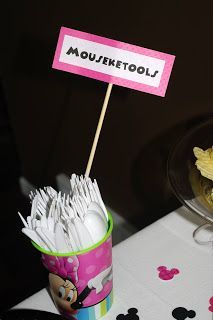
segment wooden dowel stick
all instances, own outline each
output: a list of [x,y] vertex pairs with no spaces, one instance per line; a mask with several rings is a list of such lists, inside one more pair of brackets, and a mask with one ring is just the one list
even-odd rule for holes
[[107,89],[104,101],[99,119],[99,121],[97,127],[90,154],[86,169],[85,176],[89,176],[93,161],[97,145],[100,134],[100,133],[104,119],[105,114],[110,96],[113,84],[109,83]]

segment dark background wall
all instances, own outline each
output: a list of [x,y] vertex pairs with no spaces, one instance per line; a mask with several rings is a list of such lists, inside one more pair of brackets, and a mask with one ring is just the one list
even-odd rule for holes
[[[212,22],[210,2],[190,1],[132,1],[127,3],[122,1],[49,1],[29,1],[21,0],[1,3],[0,18],[1,41],[0,60],[0,75],[7,111],[8,127],[12,137],[16,158],[1,145],[1,154],[14,161],[3,162],[6,170],[17,167],[14,173],[14,182],[18,172],[23,175],[33,184],[39,187],[49,184],[55,186],[55,175],[61,172],[83,174],[85,170],[107,84],[83,77],[54,70],[51,67],[60,27],[64,26],[176,55],[176,59],[165,99],[155,96],[116,86],[113,89],[91,173],[98,181],[106,204],[140,227],[145,226],[179,205],[169,188],[166,177],[166,162],[169,150],[178,137],[182,136],[187,129],[198,121],[203,121],[212,111]],[[2,192],[2,199],[11,224],[16,220],[16,214],[20,204],[16,201],[9,207]],[[9,173],[1,179],[1,184],[13,179]],[[23,210],[27,215],[28,207],[24,201]],[[31,291],[35,290],[35,281],[32,280]],[[17,299],[21,299],[26,293],[22,292]],[[11,190],[9,199],[15,197]],[[5,231],[8,227],[8,223],[4,221]],[[13,245],[17,245],[17,241],[13,238]],[[153,189],[156,195],[153,200]],[[13,304],[5,299],[5,303]]]

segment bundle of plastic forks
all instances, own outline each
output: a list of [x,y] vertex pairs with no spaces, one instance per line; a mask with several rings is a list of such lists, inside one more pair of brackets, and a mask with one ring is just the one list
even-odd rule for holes
[[31,200],[31,213],[26,220],[18,213],[24,225],[22,232],[25,234],[38,245],[44,249],[53,252],[58,252],[62,253],[79,251],[87,248],[93,245],[102,239],[106,233],[108,228],[108,214],[105,206],[96,180],[92,181],[89,177],[79,176],[72,174],[70,181],[70,194],[63,194],[55,190],[50,186],[31,192],[29,196]]

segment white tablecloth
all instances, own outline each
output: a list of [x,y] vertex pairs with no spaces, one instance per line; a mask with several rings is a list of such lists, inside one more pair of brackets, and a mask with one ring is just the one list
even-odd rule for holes
[[[101,319],[106,320],[114,320],[118,314],[127,314],[127,310],[131,308],[138,308],[137,314],[140,319],[153,320],[171,320],[175,318],[172,315],[172,311],[179,307],[195,311],[195,315],[194,319],[204,320],[213,319],[213,313],[208,310],[209,304],[209,300],[213,295],[213,256],[212,245],[199,245],[193,239],[192,234],[196,227],[204,222],[185,208],[181,208],[176,211],[171,213],[122,242],[113,248],[114,303],[112,307],[106,316]],[[46,289],[45,288],[16,306],[16,308],[30,308],[44,310],[58,313]],[[156,269],[160,266],[165,266],[169,269],[176,268],[180,271],[170,280],[163,280],[159,278],[159,271]],[[201,236],[209,240],[212,235],[210,231],[205,230]]]

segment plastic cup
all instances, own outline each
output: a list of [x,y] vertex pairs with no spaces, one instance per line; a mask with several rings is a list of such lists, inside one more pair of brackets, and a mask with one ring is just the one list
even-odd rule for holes
[[87,320],[95,320],[105,315],[111,307],[113,300],[112,258],[112,238],[113,220],[111,215],[109,214],[108,230],[104,238],[93,246],[79,252],[63,253],[53,253],[45,250],[33,242],[34,247],[42,253],[42,263],[49,272],[49,279],[50,291],[55,304],[60,314],[68,319]]

